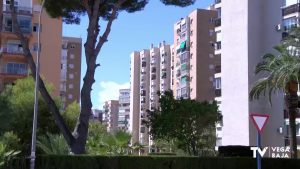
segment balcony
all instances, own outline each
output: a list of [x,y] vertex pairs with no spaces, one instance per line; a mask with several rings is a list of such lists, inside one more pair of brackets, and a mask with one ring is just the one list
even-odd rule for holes
[[1,53],[5,54],[18,55],[23,55],[23,49],[21,45],[19,44],[5,44],[7,45],[2,45],[1,52]]
[[21,67],[23,68],[19,67],[9,66],[7,65],[3,67],[0,67],[0,75],[9,76],[26,76],[28,73],[27,67],[25,64]]
[[221,41],[217,42],[215,44],[215,50],[220,50],[221,48]]
[[221,3],[221,0],[215,0],[215,4]]
[[221,73],[221,65],[217,65],[216,67],[215,65],[215,73]]
[[[27,15],[31,15],[32,13],[32,8],[30,7],[19,6],[15,6],[15,12],[18,14]],[[10,8],[10,5],[3,5],[3,12],[6,13],[10,13],[12,12]]]
[[221,18],[216,18],[215,21],[215,27],[217,27],[221,26]]
[[221,97],[221,89],[215,89],[215,97]]
[[[284,119],[289,119],[289,116],[288,111],[284,111]],[[296,118],[300,118],[300,113],[299,110],[296,114]]]
[[300,5],[298,2],[297,4],[291,5],[283,8],[282,11],[282,16],[284,16],[294,13],[300,12]]
[[[284,138],[285,146],[290,146],[290,142],[289,137],[286,137]],[[296,136],[297,144],[299,147],[300,145],[300,136]]]

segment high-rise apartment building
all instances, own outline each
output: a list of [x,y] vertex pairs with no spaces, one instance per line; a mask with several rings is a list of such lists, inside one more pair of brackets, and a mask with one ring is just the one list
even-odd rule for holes
[[[281,22],[282,16],[280,10],[283,5],[282,1],[266,0],[247,0],[241,1],[237,0],[225,1],[216,0],[215,6],[218,16],[215,22],[216,26],[215,30],[216,34],[216,45],[215,57],[221,57],[221,62],[222,70],[220,75],[216,74],[215,79],[216,89],[223,90],[221,95],[215,99],[221,104],[220,110],[223,116],[222,136],[218,138],[218,145],[255,145],[257,132],[250,118],[251,113],[271,114],[271,116],[262,135],[262,146],[284,146],[283,136],[279,129],[283,126],[283,111],[284,109],[282,93],[276,93],[272,98],[272,108],[269,103],[267,97],[254,101],[249,101],[249,93],[253,84],[260,78],[254,72],[257,64],[262,61],[262,56],[266,53],[273,52],[272,47],[280,43],[281,37],[281,33],[276,30],[276,26]],[[221,76],[222,83],[218,80]]]
[[[0,92],[6,84],[13,84],[16,79],[28,76],[29,70],[27,61],[23,54],[23,49],[20,41],[14,33],[10,7],[10,0],[3,0],[3,22],[2,20],[3,26],[1,30],[1,42],[0,71]],[[42,14],[41,25],[41,34],[40,38],[41,42],[40,55],[40,68],[41,76],[43,77],[55,87],[54,95],[59,97],[60,79],[60,64],[62,33],[62,19],[53,19],[49,17],[45,10]],[[36,52],[38,49],[37,37],[39,24],[38,23],[38,18],[41,6],[38,0],[15,0],[15,4],[18,22],[21,30],[25,36],[29,39],[29,46],[34,59],[36,58]]]
[[[300,21],[299,23],[300,17],[299,18],[300,6],[300,1],[298,0],[285,0],[284,5],[282,8],[282,20],[283,18],[282,24],[278,25],[277,30],[282,32],[282,36],[283,38],[288,34],[291,29],[291,28],[299,26]],[[285,144],[286,146],[290,145],[289,134],[290,136],[289,127],[289,116],[286,110],[284,113],[284,138]],[[296,148],[300,149],[300,115],[299,110],[298,113],[296,115],[296,128],[297,134],[296,132],[297,137],[297,141],[298,147]]]
[[215,98],[214,81],[214,77],[215,69],[218,65],[220,61],[220,57],[214,57],[214,43],[215,39],[214,30],[214,19],[216,16],[216,11],[201,9],[196,9],[187,16],[178,21],[174,26],[174,45],[172,51],[172,87],[175,98],[189,98],[201,101],[211,101]]
[[80,38],[68,37],[63,37],[62,41],[61,60],[61,64],[60,85],[60,96],[63,102],[63,108],[66,108],[66,106],[75,101],[79,104],[80,98],[80,92],[81,70],[81,57],[82,43],[82,39]]
[[106,101],[103,106],[103,111],[104,111],[102,115],[103,115],[103,124],[106,125],[108,133],[109,132],[113,132],[117,130],[118,128],[118,119],[119,105],[119,101],[117,100],[108,100],[110,101]]
[[119,129],[124,131],[128,131],[129,127],[130,109],[130,89],[120,89],[119,92],[119,104],[118,121],[118,127]]
[[161,42],[157,48],[152,44],[149,50],[145,49],[139,52],[133,52],[131,55],[131,81],[130,116],[130,130],[129,130],[132,134],[132,143],[139,143],[145,145],[151,144],[151,139],[149,136],[149,130],[143,122],[147,117],[147,110],[152,110],[158,106],[159,98],[157,94],[158,91],[165,91],[170,89],[171,67],[171,54],[170,45],[166,45],[165,42]]

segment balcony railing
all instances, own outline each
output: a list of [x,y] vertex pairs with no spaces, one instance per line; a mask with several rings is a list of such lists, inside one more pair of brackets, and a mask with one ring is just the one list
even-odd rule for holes
[[0,72],[0,74],[5,75],[18,75],[25,76],[29,73],[28,72],[27,68],[16,68],[4,66],[5,67],[1,67]]
[[[15,11],[17,14],[21,14],[28,15],[32,14],[32,8],[30,7],[19,6],[15,6]],[[3,12],[11,13],[9,12],[11,12],[10,5],[3,5]]]
[[14,45],[3,45],[1,49],[2,54],[3,53],[17,55],[22,55],[23,53],[23,49],[22,47],[18,47]]
[[300,12],[300,5],[298,2],[297,4],[291,5],[286,7],[282,9],[282,16],[288,15],[293,13]]
[[215,89],[215,95],[216,97],[220,97],[221,95],[221,89]]
[[221,26],[221,18],[216,18],[215,21],[215,27]]
[[[26,27],[22,26],[24,27],[20,26],[20,28],[21,32],[25,34],[31,34],[32,33],[31,29],[31,25]],[[12,25],[3,25],[3,27],[2,31],[5,32],[11,32],[11,33],[15,32]]]

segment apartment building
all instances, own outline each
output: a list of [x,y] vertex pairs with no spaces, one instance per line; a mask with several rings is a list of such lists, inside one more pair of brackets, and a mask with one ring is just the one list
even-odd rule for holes
[[267,97],[254,101],[249,101],[249,92],[252,86],[259,78],[254,72],[256,65],[261,61],[264,54],[270,52],[274,52],[272,47],[280,43],[281,37],[281,33],[276,30],[276,26],[281,22],[282,16],[280,10],[283,5],[283,1],[265,0],[246,0],[242,1],[236,0],[226,1],[216,0],[215,7],[218,15],[215,21],[216,26],[215,30],[216,36],[216,44],[215,57],[221,57],[221,74],[215,74],[215,88],[221,91],[216,99],[221,105],[220,110],[223,116],[222,130],[218,139],[218,145],[256,145],[256,136],[257,132],[250,118],[251,113],[271,114],[271,116],[262,135],[262,146],[284,146],[283,134],[280,131],[283,125],[283,93],[276,93],[272,98],[272,108],[269,103]]
[[[10,0],[3,0],[3,17],[1,33],[0,77],[0,91],[3,90],[4,86],[8,84],[13,84],[16,79],[26,77],[29,73],[28,69],[29,69],[27,61],[23,54],[23,49],[20,41],[14,33],[11,15],[10,4]],[[41,27],[41,34],[40,38],[41,42],[40,55],[40,68],[41,76],[45,78],[48,82],[52,83],[55,88],[54,95],[59,97],[60,79],[60,64],[62,33],[62,19],[53,19],[49,17],[45,10],[42,14]],[[34,59],[36,59],[36,55],[38,48],[37,37],[39,24],[38,23],[38,18],[41,6],[38,0],[15,0],[16,11],[19,25],[23,33],[29,40],[29,45]]]
[[[284,5],[282,8],[282,24],[279,24],[277,28],[278,31],[282,32],[282,37],[284,38],[289,32],[292,27],[296,27],[299,26],[299,22],[300,16],[299,17],[300,7],[300,1],[298,0],[286,0],[284,1]],[[289,134],[290,136],[289,127],[289,116],[286,110],[284,113],[284,142],[286,146],[290,145]],[[300,114],[298,110],[298,112],[296,115],[296,128],[297,134],[296,132],[297,137],[297,141],[298,147],[296,148],[300,149]],[[300,95],[298,92],[298,96]]]
[[164,41],[157,46],[151,45],[149,49],[145,49],[138,52],[133,52],[131,55],[131,74],[130,109],[130,128],[129,130],[132,134],[132,143],[139,143],[145,145],[151,145],[151,139],[149,136],[149,130],[143,122],[147,117],[147,110],[152,110],[158,107],[159,99],[157,92],[160,91],[165,91],[170,89],[171,67],[171,54],[170,45],[167,45]]
[[82,44],[82,40],[81,38],[69,37],[64,37],[62,38],[61,61],[60,83],[60,96],[62,100],[63,104],[63,109],[67,107],[70,103],[75,102],[79,103],[80,99],[80,92],[81,70],[81,56]]
[[118,121],[118,129],[125,131],[128,131],[129,127],[130,109],[130,89],[120,89],[119,92],[119,104]]
[[106,101],[103,106],[103,111],[104,111],[102,115],[103,115],[103,124],[107,127],[107,131],[109,132],[113,132],[117,130],[118,128],[118,119],[119,105],[119,101],[117,100],[108,100],[110,101]]
[[201,101],[213,101],[215,96],[214,83],[214,78],[215,68],[219,66],[220,58],[218,57],[214,57],[214,43],[215,39],[214,30],[214,18],[217,16],[216,11],[201,9],[196,9],[185,18],[181,18],[178,22],[174,24],[174,46],[172,46],[172,62],[171,66],[172,70],[172,78],[171,82],[173,93],[176,98],[189,98]]

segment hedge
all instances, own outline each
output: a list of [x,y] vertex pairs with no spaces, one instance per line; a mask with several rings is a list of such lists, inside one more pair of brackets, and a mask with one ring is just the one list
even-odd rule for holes
[[[250,158],[212,158],[190,157],[182,157],[142,156],[139,157],[135,156],[93,156],[71,156],[53,155],[48,156],[38,156],[36,160],[36,169],[256,169],[256,159]],[[300,160],[292,159],[274,159],[264,158],[262,161],[262,169],[300,169]],[[29,159],[14,159],[8,163],[5,169],[29,169]]]

